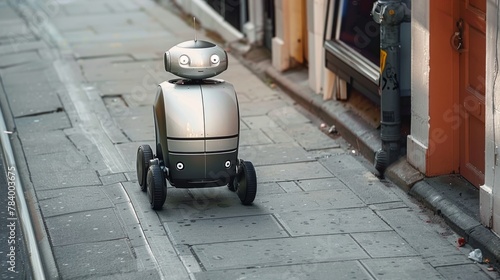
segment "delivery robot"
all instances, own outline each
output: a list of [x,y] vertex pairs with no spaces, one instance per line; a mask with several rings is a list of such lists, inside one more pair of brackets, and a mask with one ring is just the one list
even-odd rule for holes
[[257,190],[256,173],[252,163],[238,158],[238,150],[240,125],[238,101],[233,85],[220,79],[209,79],[227,70],[228,60],[225,50],[210,42],[197,39],[183,42],[173,47],[164,54],[165,70],[182,78],[166,81],[159,84],[153,108],[155,135],[156,155],[149,145],[142,145],[138,148],[136,165],[138,182],[142,191],[147,192],[151,207],[155,210],[161,209],[166,199],[167,191],[167,179],[172,186],[179,188],[195,188],[214,187],[227,185],[230,190],[236,192],[243,205],[250,205],[254,201]]

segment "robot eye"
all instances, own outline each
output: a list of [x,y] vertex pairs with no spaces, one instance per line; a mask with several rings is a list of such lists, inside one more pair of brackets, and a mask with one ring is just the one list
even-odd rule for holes
[[218,64],[220,61],[220,59],[218,55],[215,54],[211,56],[210,59],[211,63],[214,64]]
[[189,57],[186,55],[181,55],[179,58],[179,63],[182,65],[187,65],[189,62]]

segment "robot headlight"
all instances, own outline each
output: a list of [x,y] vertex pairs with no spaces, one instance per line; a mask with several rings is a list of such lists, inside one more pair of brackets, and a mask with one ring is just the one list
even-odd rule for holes
[[181,55],[179,58],[179,64],[184,66],[189,64],[190,59],[189,58],[187,55]]
[[214,54],[210,57],[210,60],[211,64],[215,65],[219,64],[220,60],[220,57],[218,55]]

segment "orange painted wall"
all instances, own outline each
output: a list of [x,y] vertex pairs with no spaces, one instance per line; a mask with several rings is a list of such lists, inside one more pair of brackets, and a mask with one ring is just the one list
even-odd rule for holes
[[430,0],[429,3],[430,20],[429,24],[430,28],[429,32],[430,50],[429,105],[430,124],[429,137],[429,147],[427,152],[426,165],[427,166],[426,175],[431,176],[453,173],[458,173],[459,163],[459,128],[458,85],[456,82],[458,78],[458,52],[454,51],[451,46],[451,37],[456,30],[455,25],[458,5],[457,0],[444,0],[434,1]]

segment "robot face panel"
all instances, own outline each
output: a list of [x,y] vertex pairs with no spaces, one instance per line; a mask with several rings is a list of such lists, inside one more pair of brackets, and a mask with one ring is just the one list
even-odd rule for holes
[[191,40],[179,44],[173,47],[165,53],[164,60],[166,71],[181,77],[189,79],[204,79],[216,76],[226,70],[228,65],[227,54],[222,48],[210,42],[199,40]]

